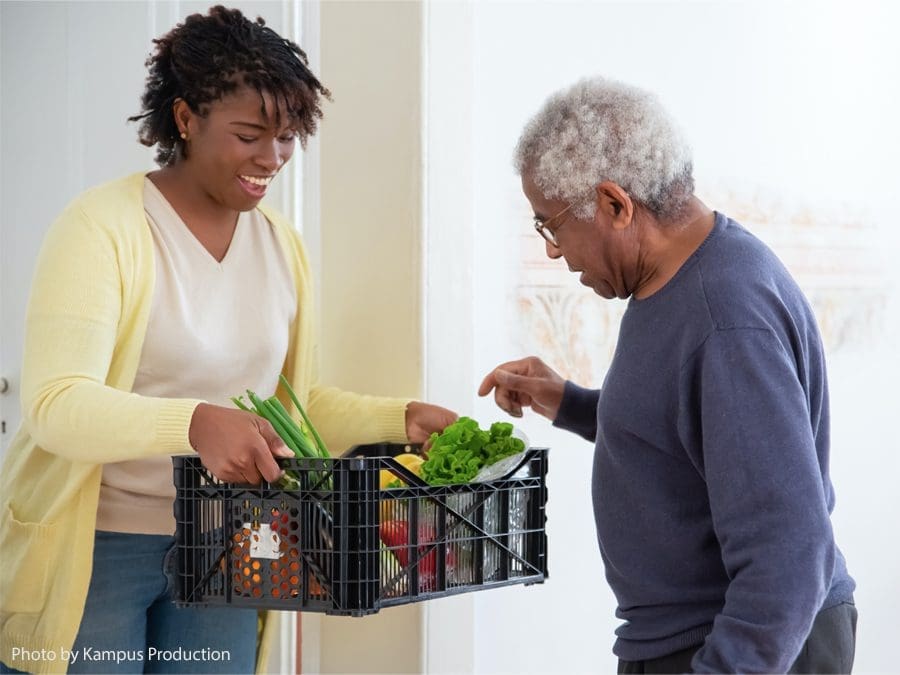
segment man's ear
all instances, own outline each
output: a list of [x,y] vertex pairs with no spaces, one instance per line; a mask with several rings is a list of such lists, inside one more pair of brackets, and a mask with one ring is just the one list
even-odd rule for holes
[[595,187],[596,203],[596,209],[595,218],[600,217],[611,220],[613,227],[617,229],[624,229],[631,225],[634,213],[634,204],[630,197],[624,189],[616,183],[611,181],[603,181]]

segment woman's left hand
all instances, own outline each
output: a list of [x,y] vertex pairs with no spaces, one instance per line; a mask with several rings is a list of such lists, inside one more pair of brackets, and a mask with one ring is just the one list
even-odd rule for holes
[[407,405],[406,414],[406,430],[409,443],[425,443],[433,432],[440,432],[458,419],[458,415],[449,409],[434,405],[416,401],[412,401]]

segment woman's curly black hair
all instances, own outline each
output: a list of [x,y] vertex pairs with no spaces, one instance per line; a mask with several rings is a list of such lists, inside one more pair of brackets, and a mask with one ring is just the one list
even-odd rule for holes
[[141,114],[131,117],[128,121],[140,121],[139,141],[146,146],[158,145],[156,160],[160,166],[172,166],[178,155],[181,141],[172,110],[175,99],[182,98],[194,112],[202,116],[208,113],[206,105],[244,85],[254,88],[260,95],[263,114],[267,114],[262,94],[266,92],[276,100],[275,122],[280,125],[279,110],[283,102],[291,125],[304,147],[308,137],[316,132],[318,120],[322,118],[321,97],[331,98],[330,93],[310,71],[306,54],[297,44],[280,36],[266,25],[261,17],[254,22],[245,17],[241,11],[219,5],[210,8],[208,15],[194,14],[159,39],[154,40],[156,50],[145,63],[149,71],[143,96]]

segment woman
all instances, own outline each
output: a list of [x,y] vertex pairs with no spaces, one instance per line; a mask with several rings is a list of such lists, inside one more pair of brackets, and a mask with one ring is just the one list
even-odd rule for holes
[[[130,176],[93,189],[78,197],[51,226],[40,254],[28,309],[22,382],[23,424],[8,451],[2,479],[0,622],[3,672],[170,672],[252,672],[257,656],[257,615],[252,609],[175,609],[164,565],[173,543],[171,455],[196,450],[206,467],[220,480],[253,483],[276,480],[281,473],[274,458],[292,456],[266,420],[234,408],[228,398],[247,389],[285,397],[277,379],[284,373],[332,450],[373,441],[422,441],[456,419],[452,411],[422,403],[359,395],[320,386],[315,377],[309,265],[300,239],[283,217],[259,205],[272,179],[316,128],[326,90],[308,69],[306,56],[298,46],[237,11],[214,6],[206,16],[193,15],[155,43],[140,119],[140,142],[157,148],[158,171]],[[178,652],[190,659],[154,659],[152,654]],[[228,659],[208,661],[202,655],[223,652]]]

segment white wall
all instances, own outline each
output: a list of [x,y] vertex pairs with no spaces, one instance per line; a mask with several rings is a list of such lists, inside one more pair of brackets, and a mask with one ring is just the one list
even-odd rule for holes
[[[77,11],[63,3],[0,2],[0,174],[0,344],[0,371],[10,382],[10,390],[0,398],[0,412],[7,428],[0,438],[0,455],[19,424],[19,377],[25,307],[35,258],[45,230],[69,200],[86,187],[152,165],[152,153],[137,143],[135,129],[126,125],[126,117],[138,111],[144,61],[154,18],[146,4],[109,4],[85,3]],[[98,39],[98,31],[109,29],[104,39]]]
[[[466,3],[431,3],[425,7],[424,113],[424,230],[425,244],[423,252],[425,332],[425,393],[428,400],[438,400],[462,414],[472,414],[475,380],[475,334],[482,332],[473,323],[474,274],[473,248],[478,240],[474,220],[474,185],[472,179],[477,152],[471,141],[475,122],[472,102],[475,59],[472,29],[473,5]],[[436,675],[474,672],[475,666],[475,596],[466,594],[425,603],[424,672]]]
[[[509,161],[520,129],[549,93],[586,75],[603,74],[654,90],[681,122],[694,146],[698,192],[713,207],[737,217],[772,245],[790,267],[815,306],[829,351],[833,424],[832,476],[837,490],[836,536],[859,586],[856,596],[860,617],[856,672],[892,671],[897,609],[900,605],[897,477],[900,466],[900,443],[892,429],[900,360],[895,356],[899,297],[895,277],[885,255],[900,244],[891,202],[900,173],[895,166],[900,146],[894,118],[900,101],[900,49],[897,45],[898,11],[891,2],[483,2],[432,6],[427,38],[429,98],[438,101],[454,57],[468,82],[449,81],[456,98],[428,107],[429,194],[469,220],[451,222],[436,209],[428,212],[429,239],[440,243],[450,237],[431,228],[458,228],[463,243],[454,245],[450,259],[473,275],[464,281],[474,301],[467,320],[454,314],[442,344],[460,340],[459,353],[428,354],[429,392],[460,388],[461,377],[475,387],[484,373],[503,360],[535,352],[597,386],[606,369],[622,304],[589,297],[560,270],[542,263],[543,245],[530,228],[530,214]],[[594,532],[589,491],[591,448],[581,440],[549,428],[542,420],[527,416],[521,423],[534,443],[551,445],[548,516],[550,578],[544,586],[505,589],[471,596],[473,625],[459,625],[459,644],[473,644],[473,672],[557,673],[611,671],[615,603],[606,586]],[[445,282],[431,264],[429,303],[458,294],[456,273]],[[556,332],[527,299],[553,291]],[[491,403],[470,397],[471,413],[486,422],[504,417]],[[454,7],[464,18],[454,41],[444,38]],[[577,331],[590,342],[582,351],[565,340]],[[461,358],[462,372],[449,373],[447,363]],[[456,189],[463,204],[446,202]],[[443,614],[440,600],[428,612]],[[429,259],[448,258],[430,249]]]

